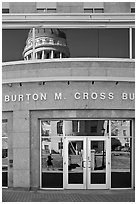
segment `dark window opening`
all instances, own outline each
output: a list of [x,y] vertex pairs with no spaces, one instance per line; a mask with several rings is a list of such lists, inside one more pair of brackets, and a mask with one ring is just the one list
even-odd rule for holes
[[66,57],[65,53],[62,53],[62,58],[65,58]]
[[45,59],[49,59],[50,57],[50,53],[46,53],[46,55]]
[[60,57],[59,52],[54,52],[54,58],[59,58]]
[[9,13],[9,9],[2,9],[2,13]]
[[38,8],[37,11],[39,13],[44,13],[42,12],[49,13],[56,13],[56,8]]
[[135,59],[135,29],[132,29],[132,58]]
[[28,60],[32,59],[31,58],[31,54],[28,55]]
[[131,8],[131,13],[135,13],[135,8]]
[[94,11],[94,13],[104,13],[104,9],[102,8],[95,8]]
[[37,9],[37,11],[38,13],[47,12],[46,8],[41,8]]
[[38,52],[37,55],[37,59],[42,59],[42,52]]
[[87,9],[84,9],[84,13],[93,13],[93,9],[91,8]]
[[47,13],[56,13],[56,9],[52,8],[47,8]]

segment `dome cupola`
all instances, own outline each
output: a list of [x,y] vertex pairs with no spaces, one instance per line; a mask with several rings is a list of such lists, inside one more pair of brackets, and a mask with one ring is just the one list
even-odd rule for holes
[[[35,59],[45,59],[62,58],[66,58],[70,56],[69,51],[67,44],[66,37],[65,33],[58,29],[37,28],[36,28],[35,31]],[[29,32],[28,37],[26,41],[26,45],[24,49],[23,54],[24,60],[29,60],[33,59],[33,31],[32,28]]]

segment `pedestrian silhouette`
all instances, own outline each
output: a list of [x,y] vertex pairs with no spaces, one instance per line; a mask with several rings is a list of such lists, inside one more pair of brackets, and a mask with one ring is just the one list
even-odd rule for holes
[[53,170],[53,165],[52,161],[53,159],[51,155],[52,154],[48,155],[47,162],[47,170],[48,168],[48,171],[51,166]]

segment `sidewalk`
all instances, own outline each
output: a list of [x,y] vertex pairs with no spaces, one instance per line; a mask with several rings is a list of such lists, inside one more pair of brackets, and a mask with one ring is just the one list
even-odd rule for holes
[[6,189],[2,189],[2,202],[135,202],[135,191],[130,189],[131,190],[53,190],[46,190],[30,191],[20,190]]

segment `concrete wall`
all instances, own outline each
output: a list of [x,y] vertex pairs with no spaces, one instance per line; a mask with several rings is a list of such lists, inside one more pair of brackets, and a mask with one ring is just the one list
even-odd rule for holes
[[[134,111],[132,110],[74,110],[52,110],[54,111],[48,110],[44,111],[40,110],[30,111],[22,111],[18,110],[13,112],[3,112],[3,119],[8,119],[8,138],[9,152],[9,156],[8,160],[13,160],[13,167],[12,165],[8,167],[9,171],[8,170],[9,181],[8,186],[14,188],[18,187],[30,189],[38,189],[40,186],[40,119],[44,119],[47,118],[48,120],[53,119],[62,119],[66,118],[73,119],[98,119],[104,118],[108,119],[117,119],[121,118],[125,119],[130,119],[134,118]],[[135,163],[134,144],[135,134],[133,128],[133,161]],[[136,168],[133,162],[133,171]],[[133,186],[135,185],[134,182],[134,173],[133,176]],[[134,128],[135,123],[132,127]]]
[[107,77],[134,77],[135,73],[135,63],[133,62],[121,60],[122,61],[116,61],[111,59],[106,61],[104,60],[97,60],[91,59],[81,60],[83,59],[77,60],[71,60],[67,59],[63,60],[58,60],[54,59],[52,60],[38,61],[34,62],[28,61],[21,61],[18,63],[13,63],[5,65],[3,63],[3,79],[7,79],[5,80],[12,79],[24,78],[33,77],[31,78],[46,77],[77,76],[94,76],[98,77],[102,76]]
[[13,187],[20,187],[29,188],[30,186],[30,129],[30,122],[29,124],[30,119],[29,112],[27,111],[22,111],[18,110],[13,112]]
[[104,2],[104,13],[130,13],[130,2]]
[[104,12],[107,13],[130,13],[130,9],[135,7],[134,2],[38,2],[34,3],[30,2],[1,2],[3,3],[2,7],[4,8],[8,8],[10,9],[10,13],[32,13],[36,12],[36,8],[55,8],[57,9],[57,13],[82,13],[84,12],[84,8],[103,8],[104,6]]
[[34,2],[35,3],[31,2],[10,2],[9,5],[9,12],[12,13],[35,13],[36,11],[36,3]]
[[83,3],[84,2],[57,2],[56,6],[57,12],[58,13],[83,13],[84,12]]

